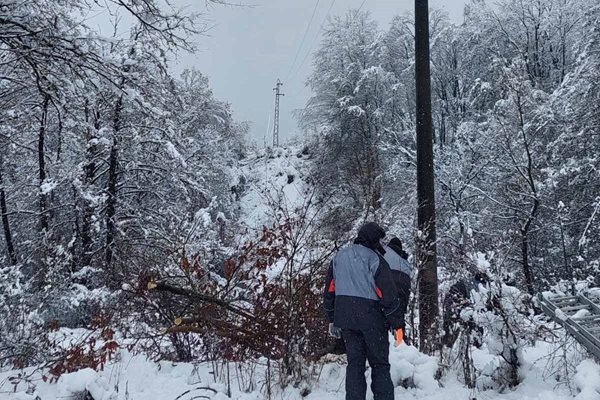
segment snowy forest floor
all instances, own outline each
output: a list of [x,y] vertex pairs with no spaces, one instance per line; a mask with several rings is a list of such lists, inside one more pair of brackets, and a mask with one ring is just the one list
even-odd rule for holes
[[[96,400],[159,400],[226,399],[255,400],[268,398],[265,384],[266,369],[261,361],[254,365],[230,363],[230,394],[223,364],[216,367],[221,370],[215,373],[215,364],[207,363],[198,364],[165,362],[154,363],[142,355],[135,355],[121,349],[114,361],[107,364],[103,370],[98,372],[88,369],[61,376],[57,382],[53,383],[43,381],[43,369],[30,368],[20,371],[6,371],[0,373],[0,399],[30,400],[67,399],[83,400],[86,390]],[[538,342],[536,346],[524,349],[522,356],[521,384],[512,390],[499,390],[469,389],[454,375],[445,376],[438,382],[434,378],[438,365],[438,359],[421,354],[414,346],[390,347],[392,378],[396,386],[396,399],[420,399],[439,400],[454,399],[559,400],[563,399],[594,400],[600,399],[600,366],[589,359],[578,363],[573,374],[560,383],[552,369],[557,366],[549,362],[557,349],[556,345]],[[303,383],[295,388],[291,385],[282,390],[276,382],[271,384],[271,398],[276,399],[339,400],[344,399],[345,363],[342,357],[329,357],[314,365],[312,381]],[[485,350],[477,350],[472,354],[475,364],[484,370],[485,364],[490,361]],[[73,338],[86,333],[79,331],[62,331]],[[369,392],[367,399],[373,399]]]

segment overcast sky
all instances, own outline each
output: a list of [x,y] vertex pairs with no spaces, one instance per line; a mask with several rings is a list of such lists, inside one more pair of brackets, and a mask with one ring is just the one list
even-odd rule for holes
[[[206,8],[205,0],[175,0],[176,5],[185,6],[191,11],[202,12],[212,27],[208,35],[196,39],[199,51],[196,55],[181,55],[174,69],[178,72],[187,67],[195,67],[209,77],[215,96],[231,103],[236,121],[252,121],[251,139],[262,145],[264,135],[267,134],[267,143],[271,142],[274,99],[273,88],[278,78],[282,80],[285,97],[281,98],[280,137],[281,142],[298,132],[296,121],[292,115],[293,110],[303,107],[310,93],[304,84],[311,71],[312,58],[311,54],[318,46],[322,23],[326,20],[330,8],[330,15],[342,15],[348,10],[363,5],[362,10],[368,10],[381,27],[387,27],[393,16],[413,10],[414,0],[337,0],[332,5],[332,0],[241,0],[246,4],[254,4],[250,7],[213,6]],[[430,7],[446,9],[453,21],[460,22],[464,5],[468,0],[429,0]],[[314,16],[303,43],[303,38],[314,11]]]

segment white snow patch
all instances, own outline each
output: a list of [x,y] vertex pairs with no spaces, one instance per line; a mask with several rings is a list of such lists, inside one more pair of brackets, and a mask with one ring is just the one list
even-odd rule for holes
[[590,311],[587,309],[580,309],[582,310],[578,310],[571,318],[575,318],[574,319],[578,318],[582,318],[590,314]]
[[52,192],[58,185],[58,183],[51,179],[46,179],[40,186],[40,190],[41,194],[46,195]]
[[172,142],[168,141],[165,144],[166,150],[169,155],[174,159],[178,161],[183,167],[187,166],[187,163],[185,159],[176,148],[174,144]]
[[64,391],[68,393],[77,393],[86,390],[89,385],[97,379],[97,372],[90,368],[86,368],[69,374],[64,375],[60,378],[57,386],[61,386]]
[[584,360],[577,368],[577,372],[574,378],[574,383],[581,392],[574,398],[577,400],[600,400],[600,366],[591,360]]

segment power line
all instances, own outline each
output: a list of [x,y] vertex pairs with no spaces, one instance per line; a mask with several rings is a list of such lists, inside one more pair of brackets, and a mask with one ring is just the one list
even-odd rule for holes
[[298,48],[292,64],[289,71],[288,72],[286,80],[287,80],[293,69],[300,53],[309,31],[311,25],[317,10],[320,0],[317,0],[310,19],[305,31],[301,42]]
[[266,148],[267,146],[266,142],[267,143],[266,139],[268,134],[270,133],[271,123],[271,115],[269,111],[268,116],[268,118],[267,129],[263,137],[263,148]]
[[[332,0],[329,7],[327,12],[320,26],[319,30],[313,39],[309,48],[308,51],[304,57],[302,61],[295,71],[296,72],[299,71],[304,64],[308,57],[308,56],[312,54],[312,51],[316,42],[320,35],[322,31],[326,21],[329,16],[332,9],[336,1],[337,0]],[[291,76],[295,76],[295,73]],[[291,77],[288,77],[288,81],[289,79]]]
[[358,9],[358,11],[360,11],[366,2],[368,0],[363,0],[363,1]]

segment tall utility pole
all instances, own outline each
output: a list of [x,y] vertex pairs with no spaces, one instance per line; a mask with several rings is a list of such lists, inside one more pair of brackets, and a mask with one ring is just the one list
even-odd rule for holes
[[439,312],[436,243],[436,226],[433,147],[433,136],[431,102],[430,61],[429,36],[429,19],[428,0],[415,0],[415,66],[416,88],[416,130],[417,152],[417,221],[418,225],[417,248],[419,307],[419,315],[420,347],[423,352],[431,354],[437,350],[439,341],[437,327]]
[[279,147],[279,97],[285,95],[282,93],[280,93],[280,88],[283,84],[278,78],[276,85],[273,89],[275,92],[275,111],[274,116],[273,139],[273,147]]

